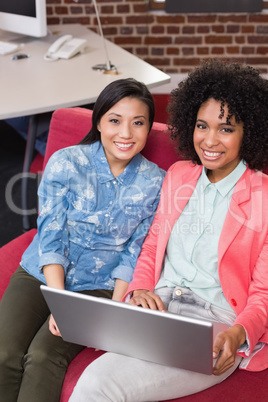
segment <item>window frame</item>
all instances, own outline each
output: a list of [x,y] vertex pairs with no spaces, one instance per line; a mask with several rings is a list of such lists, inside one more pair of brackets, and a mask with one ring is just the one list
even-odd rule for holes
[[[165,10],[165,0],[148,0],[149,8],[151,10]],[[262,11],[268,12],[268,2],[267,0],[263,0],[263,6]]]
[[148,0],[149,4],[149,9],[152,10],[165,10],[165,0]]

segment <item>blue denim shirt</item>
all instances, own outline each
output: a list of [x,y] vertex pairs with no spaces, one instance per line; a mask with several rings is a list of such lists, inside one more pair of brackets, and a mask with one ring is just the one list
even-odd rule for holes
[[122,174],[115,178],[111,172],[102,146],[99,141],[91,145],[78,145],[57,151],[48,162],[38,190],[40,213],[38,219],[38,232],[32,242],[23,255],[21,265],[27,272],[45,283],[45,278],[42,271],[43,266],[49,264],[61,264],[65,271],[65,288],[72,291],[98,289],[113,289],[117,278],[130,282],[144,240],[146,236],[159,201],[160,191],[165,172],[156,165],[144,158],[141,154],[137,154],[127,166]]

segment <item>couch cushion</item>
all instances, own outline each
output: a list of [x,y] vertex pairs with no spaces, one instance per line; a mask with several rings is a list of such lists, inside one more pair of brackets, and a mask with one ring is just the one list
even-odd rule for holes
[[0,249],[0,265],[4,270],[1,276],[0,285],[0,300],[4,292],[9,283],[10,277],[15,271],[19,265],[23,253],[28,246],[31,242],[33,238],[36,233],[36,229],[33,229],[16,238],[2,247]]
[[62,109],[58,109],[53,113],[53,117],[50,124],[49,133],[47,144],[46,152],[44,160],[44,166],[52,154],[59,149],[77,144],[89,131],[92,125],[91,121],[92,111],[87,109],[76,107],[78,108]]

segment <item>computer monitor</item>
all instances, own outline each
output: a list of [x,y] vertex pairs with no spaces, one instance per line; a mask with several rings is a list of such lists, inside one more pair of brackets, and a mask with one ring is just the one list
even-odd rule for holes
[[0,29],[7,31],[21,34],[33,37],[43,37],[47,35],[46,7],[46,0],[0,0]]

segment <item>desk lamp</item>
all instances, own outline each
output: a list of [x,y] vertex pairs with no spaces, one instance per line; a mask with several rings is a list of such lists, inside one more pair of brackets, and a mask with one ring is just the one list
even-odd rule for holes
[[[93,70],[98,70],[103,71],[108,74],[110,73],[115,74],[113,73],[118,74],[117,69],[114,65],[113,66],[109,60],[109,57],[103,32],[99,14],[97,5],[96,0],[93,0],[94,7],[97,19],[99,31],[103,42],[104,52],[105,52],[106,62],[102,64],[98,64],[92,67]],[[74,2],[78,2],[78,0],[73,0]]]
[[105,53],[106,59],[106,63],[102,64],[98,64],[92,67],[95,70],[100,70],[108,73],[110,72],[114,72],[117,74],[118,74],[117,69],[114,65],[113,66],[109,60],[109,57],[103,32],[99,14],[97,5],[96,0],[93,0],[95,10],[98,23],[99,30],[103,41],[103,45]]

